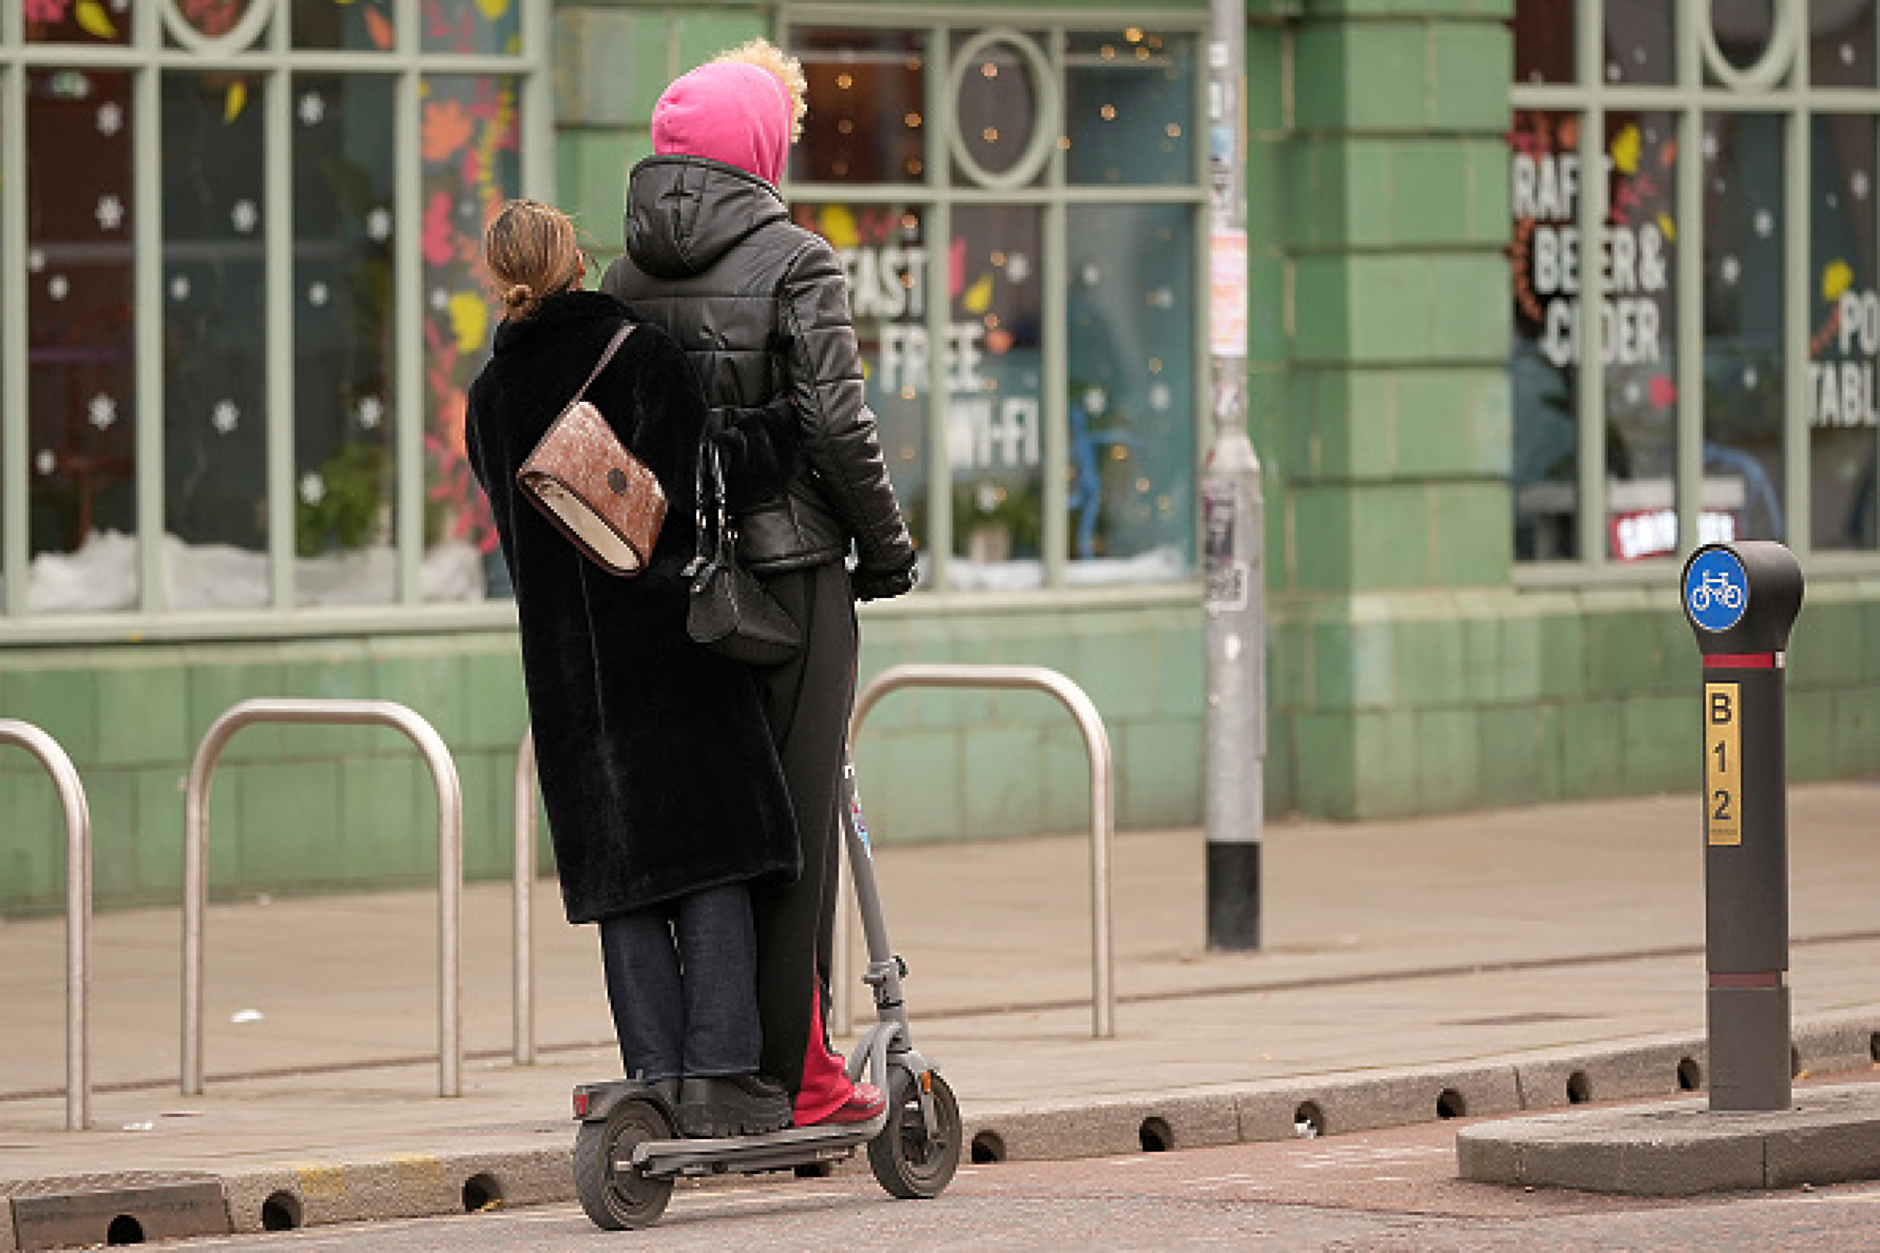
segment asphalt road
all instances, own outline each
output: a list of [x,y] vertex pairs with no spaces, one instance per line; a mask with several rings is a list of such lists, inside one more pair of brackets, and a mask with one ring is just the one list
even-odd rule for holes
[[1680,1200],[1653,1200],[1509,1189],[1457,1180],[1452,1122],[1328,1138],[1070,1161],[963,1166],[946,1195],[928,1202],[891,1201],[865,1171],[804,1180],[782,1177],[680,1185],[659,1226],[627,1234],[598,1231],[571,1205],[180,1243],[175,1249],[288,1253],[367,1249],[384,1253],[595,1250],[609,1248],[673,1250],[892,1248],[898,1250],[1013,1250],[1214,1248],[1405,1253],[1488,1250],[1792,1250],[1880,1251],[1880,1185],[1869,1184]]

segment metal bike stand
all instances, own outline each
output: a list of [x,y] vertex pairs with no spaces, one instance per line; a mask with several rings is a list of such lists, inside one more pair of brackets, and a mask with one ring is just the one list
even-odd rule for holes
[[536,760],[532,726],[526,727],[517,752],[513,778],[514,790],[513,867],[513,1054],[516,1065],[534,1064],[535,1056],[535,1031],[533,997],[532,894],[535,864],[536,822]]
[[426,720],[405,706],[385,701],[316,699],[251,699],[231,707],[208,729],[192,760],[186,794],[181,1091],[194,1096],[203,1091],[203,932],[207,898],[208,790],[220,753],[234,733],[247,725],[264,722],[327,725],[382,725],[401,731],[419,750],[433,774],[438,803],[439,947],[439,1041],[440,1097],[461,1096],[460,932],[462,880],[462,788],[454,762],[441,738]]
[[[1064,674],[1045,667],[1026,665],[912,663],[890,667],[865,684],[858,694],[850,724],[849,745],[854,752],[865,717],[886,694],[905,687],[1039,690],[1054,696],[1075,718],[1083,734],[1090,762],[1093,1038],[1113,1037],[1112,939],[1111,934],[1111,849],[1114,821],[1112,754],[1107,734],[1096,707],[1082,688]],[[851,1031],[849,910],[836,909],[831,980],[832,1028],[843,1035]]]
[[88,1022],[91,897],[92,893],[91,832],[88,802],[76,769],[60,745],[48,734],[33,724],[11,719],[0,719],[0,741],[30,751],[46,768],[59,795],[67,827],[66,886],[66,989],[67,1011],[66,1054],[66,1129],[83,1131],[90,1125],[89,1045]]

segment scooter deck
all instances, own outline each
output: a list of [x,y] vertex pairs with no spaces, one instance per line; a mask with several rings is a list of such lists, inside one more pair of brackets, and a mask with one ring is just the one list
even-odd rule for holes
[[890,1111],[885,1108],[871,1120],[859,1123],[789,1128],[760,1135],[717,1138],[689,1138],[643,1141],[635,1145],[630,1160],[614,1162],[615,1171],[633,1169],[648,1177],[729,1173],[757,1173],[824,1161],[840,1160],[884,1130]]

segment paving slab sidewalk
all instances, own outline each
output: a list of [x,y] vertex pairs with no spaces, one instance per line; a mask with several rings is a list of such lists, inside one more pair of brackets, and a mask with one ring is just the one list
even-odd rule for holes
[[[1152,1134],[1180,1145],[1289,1134],[1308,1103],[1325,1133],[1428,1118],[1565,1106],[1570,1090],[1595,1100],[1672,1094],[1703,1067],[1702,849],[1696,799],[1678,795],[1388,822],[1271,824],[1265,836],[1262,950],[1252,954],[1209,954],[1204,937],[1204,838],[1197,830],[1120,834],[1114,847],[1115,1035],[1094,1040],[1087,836],[879,847],[877,860],[893,943],[909,963],[908,998],[919,1046],[943,1067],[981,1152],[1034,1157],[1131,1150]],[[463,921],[463,1096],[438,1098],[435,893],[419,892],[218,902],[207,917],[205,1094],[179,1096],[181,923],[178,909],[101,912],[94,922],[91,1018],[92,1129],[64,1131],[64,926],[58,918],[0,922],[0,1185],[107,1171],[199,1171],[223,1180],[236,1229],[257,1228],[261,1198],[287,1190],[306,1200],[305,1222],[359,1216],[368,1196],[384,1201],[377,1214],[460,1208],[474,1176],[512,1203],[565,1197],[569,1087],[616,1071],[591,931],[563,924],[552,882],[534,889],[537,1063],[515,1065],[509,886],[477,883],[466,891]],[[1792,968],[1798,1061],[1807,1070],[1870,1066],[1880,1045],[1880,850],[1872,820],[1880,785],[1864,782],[1795,787],[1790,796]]]

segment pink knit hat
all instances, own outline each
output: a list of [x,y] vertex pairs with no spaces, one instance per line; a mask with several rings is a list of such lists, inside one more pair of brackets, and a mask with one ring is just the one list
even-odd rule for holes
[[657,102],[653,111],[652,136],[656,154],[701,156],[735,166],[774,184],[781,180],[788,151],[793,121],[792,105],[787,89],[774,73],[757,65],[741,62],[714,62],[698,67],[672,82]]

